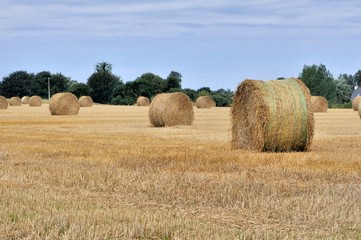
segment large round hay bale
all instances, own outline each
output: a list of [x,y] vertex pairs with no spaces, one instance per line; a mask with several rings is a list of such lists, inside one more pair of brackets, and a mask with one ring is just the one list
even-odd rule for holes
[[42,101],[41,97],[35,95],[35,96],[30,97],[28,102],[29,106],[34,107],[40,107],[42,105]]
[[9,105],[12,106],[21,106],[21,99],[18,97],[11,97],[8,102],[9,102]]
[[0,96],[0,109],[7,109],[8,108],[8,104],[9,104],[7,100],[4,96]]
[[148,97],[140,96],[137,98],[136,105],[139,106],[148,106],[150,105],[150,101]]
[[357,96],[353,99],[352,103],[352,107],[354,111],[358,111],[359,104],[361,103],[361,96]]
[[93,105],[93,99],[89,96],[81,96],[79,99],[80,108],[81,107],[92,107]]
[[231,109],[232,119],[232,148],[236,149],[283,152],[284,151],[305,151],[309,150],[312,142],[314,127],[314,121],[310,101],[311,96],[308,88],[298,79],[290,78],[292,79],[267,81],[247,80],[243,81],[238,87],[234,97]]
[[213,100],[208,96],[201,96],[196,99],[196,104],[197,108],[211,108],[216,106],[216,104],[214,100]]
[[361,119],[361,102],[358,107],[358,114]]
[[149,117],[150,121],[153,126],[158,127],[181,125],[191,125],[193,121],[194,117],[194,112],[192,104],[188,96],[180,92],[174,93],[166,93],[158,94],[152,101],[150,105],[149,112]]
[[58,93],[52,96],[49,103],[49,110],[52,116],[53,115],[76,115],[78,114],[80,109],[80,105],[77,97],[71,93],[66,92],[64,93]]
[[328,108],[328,101],[322,96],[311,96],[311,110],[314,112],[327,112]]
[[30,97],[28,96],[23,96],[21,99],[22,104],[28,104]]

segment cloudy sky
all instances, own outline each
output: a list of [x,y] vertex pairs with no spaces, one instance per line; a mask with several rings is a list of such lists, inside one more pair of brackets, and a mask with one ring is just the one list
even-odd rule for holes
[[165,78],[172,70],[182,74],[182,87],[197,89],[206,85],[215,90],[221,88],[234,90],[241,81],[248,78],[265,80],[286,77],[298,76],[304,65],[324,64],[336,79],[340,73],[355,74],[361,67],[361,0],[328,1],[320,0],[171,0],[164,1],[146,0],[0,0],[0,79],[19,69],[34,73],[45,70],[55,73],[61,73],[79,82],[85,82],[94,71],[96,63],[105,61],[113,64],[113,73],[120,76],[124,82],[132,81],[144,73],[151,72]]

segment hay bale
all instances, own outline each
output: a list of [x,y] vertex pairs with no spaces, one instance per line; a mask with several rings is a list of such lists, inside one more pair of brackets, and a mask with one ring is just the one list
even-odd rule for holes
[[150,121],[153,126],[158,127],[181,125],[191,125],[193,121],[194,117],[194,112],[192,104],[188,96],[180,92],[174,93],[166,93],[158,94],[152,101],[150,105],[149,112],[149,117]]
[[232,119],[232,148],[249,150],[282,152],[287,151],[305,151],[309,150],[312,142],[314,127],[314,121],[310,101],[311,96],[308,88],[298,79],[290,78],[292,79],[268,81],[244,80],[238,87],[234,97],[231,109]]
[[23,96],[21,99],[22,104],[28,104],[30,97],[28,96]]
[[22,102],[21,104],[21,99],[18,97],[11,97],[8,101],[10,106],[21,106]]
[[327,112],[328,108],[328,101],[322,96],[311,96],[311,110],[314,112]]
[[358,114],[361,119],[361,102],[358,107]]
[[208,96],[201,96],[196,99],[196,104],[197,108],[209,108],[216,107],[216,104],[214,100],[213,100]]
[[93,99],[89,96],[81,96],[79,99],[80,108],[81,107],[92,107],[93,105]]
[[30,97],[28,102],[29,106],[34,107],[40,107],[42,105],[42,101],[41,97],[35,95],[35,96]]
[[76,115],[78,114],[80,109],[80,105],[77,97],[71,93],[66,92],[64,93],[58,93],[54,95],[51,98],[49,104],[49,110],[52,116],[53,115]]
[[354,111],[358,111],[359,107],[358,109],[360,102],[361,104],[361,96],[357,96],[353,99],[352,103],[352,107]]
[[7,99],[3,96],[0,95],[0,109],[7,109],[8,107],[8,103]]
[[136,105],[139,106],[148,106],[150,105],[150,101],[148,97],[140,96],[137,98]]

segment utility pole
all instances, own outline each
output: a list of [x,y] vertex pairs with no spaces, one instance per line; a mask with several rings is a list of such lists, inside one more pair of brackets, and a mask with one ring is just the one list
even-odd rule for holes
[[48,98],[50,101],[50,77],[48,77]]

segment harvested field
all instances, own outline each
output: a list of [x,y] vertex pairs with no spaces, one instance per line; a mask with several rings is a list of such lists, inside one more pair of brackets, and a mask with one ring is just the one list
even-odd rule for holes
[[214,108],[204,111],[194,108],[194,120],[192,125],[161,128],[150,127],[147,107],[95,105],[91,108],[81,108],[79,115],[53,116],[49,114],[49,105],[45,103],[39,108],[10,108],[0,113],[0,239],[287,239],[358,239],[361,235],[361,156],[361,121],[357,113],[350,109],[330,110],[326,113],[315,113],[315,134],[310,152],[280,153],[260,153],[231,149],[231,121],[230,108]]

